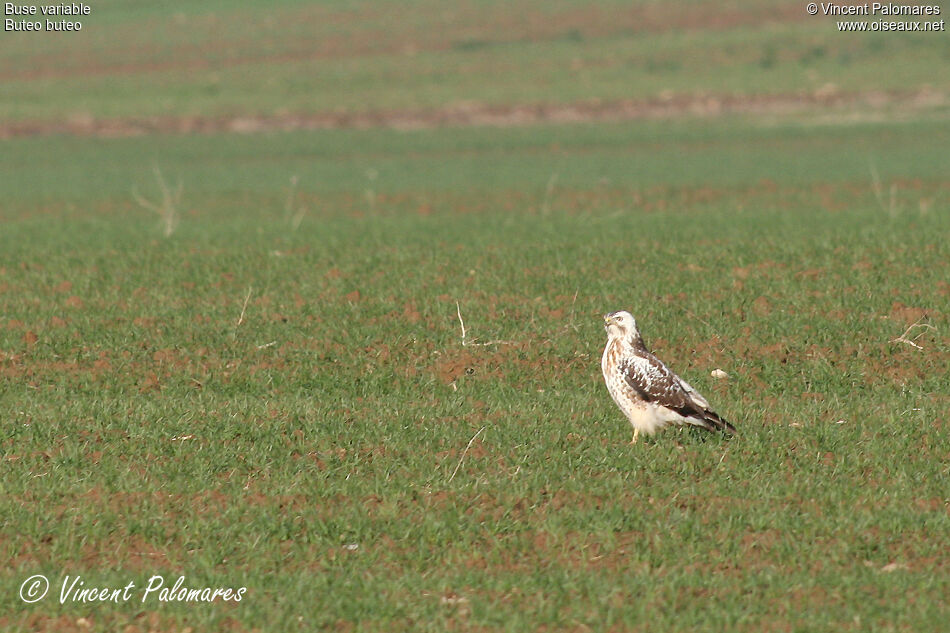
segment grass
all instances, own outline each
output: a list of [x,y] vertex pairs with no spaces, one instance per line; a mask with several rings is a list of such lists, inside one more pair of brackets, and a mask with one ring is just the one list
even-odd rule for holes
[[443,3],[426,0],[411,3],[379,2],[260,2],[183,4],[169,7],[117,1],[98,3],[80,32],[63,38],[25,33],[10,34],[0,54],[5,70],[0,72],[0,116],[4,121],[202,116],[287,115],[315,112],[437,109],[462,103],[497,105],[655,99],[667,95],[752,95],[881,91],[946,93],[950,50],[941,34],[838,34],[833,17],[807,17],[803,8],[759,0],[710,6],[706,3],[604,2],[581,12],[574,3],[542,1]]
[[[11,33],[0,45],[0,557],[0,631],[385,630],[937,631],[945,627],[947,594],[950,329],[947,46],[941,34],[838,34],[833,21],[773,2],[603,2],[580,10],[570,0],[501,2],[222,2],[164,5],[102,0],[73,35]],[[601,384],[602,313],[631,309],[651,346],[740,429],[734,440],[675,429],[631,448],[628,426]],[[512,127],[441,127],[438,110],[641,100],[693,103],[781,95],[750,115],[689,118],[690,106],[653,119]],[[413,111],[433,129],[381,129],[105,137],[122,119],[293,116],[364,111]],[[154,576],[190,589],[247,587],[240,602],[186,603],[141,597]],[[85,603],[59,597],[78,575],[83,588],[133,589],[129,601]],[[46,599],[26,605],[17,594],[35,573],[52,581]]]
[[[947,506],[947,248],[946,126],[938,122],[813,126],[684,122],[638,125],[550,127],[97,140],[50,137],[5,142],[5,167],[19,185],[8,189],[0,240],[0,401],[6,414],[0,446],[0,552],[11,562],[0,575],[0,629],[82,629],[81,617],[97,630],[150,629],[553,629],[793,630],[938,630],[945,618]],[[650,344],[741,429],[735,441],[674,430],[635,448],[599,377],[600,313],[619,308],[633,309]],[[89,586],[143,588],[154,573],[188,587],[248,587],[241,603],[213,605],[142,603],[58,604],[63,576],[79,574]],[[180,224],[168,240],[153,213],[134,204],[132,186],[154,201],[153,163],[159,163],[169,182],[185,181]],[[51,577],[51,596],[31,607],[17,600],[20,582],[38,572]],[[917,340],[923,350],[893,340],[916,320],[935,326]],[[895,189],[895,206],[881,206],[870,182],[872,161],[885,192]],[[471,340],[505,343],[462,347],[456,300]],[[301,182],[288,210],[291,174]],[[717,367],[731,374],[724,383],[708,376]],[[296,231],[289,215],[305,209]]]

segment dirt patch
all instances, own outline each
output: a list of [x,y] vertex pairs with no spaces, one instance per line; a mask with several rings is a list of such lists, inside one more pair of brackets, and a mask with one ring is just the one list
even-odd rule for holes
[[908,325],[918,322],[930,316],[939,315],[939,311],[929,310],[924,308],[908,306],[898,301],[892,303],[889,316],[893,320]]
[[476,358],[470,354],[463,352],[458,352],[445,356],[438,361],[435,366],[435,373],[439,380],[444,384],[450,384],[462,376],[467,374],[471,375],[475,373]]
[[571,103],[499,104],[459,103],[437,108],[345,112],[333,111],[298,114],[269,115],[134,117],[99,119],[92,117],[75,117],[64,120],[29,120],[0,123],[0,139],[35,136],[62,135],[89,137],[128,137],[152,134],[211,134],[234,133],[245,134],[296,130],[389,128],[404,130],[473,126],[510,127],[554,123],[614,122],[630,120],[687,117],[709,118],[734,114],[775,115],[811,110],[867,108],[877,110],[887,107],[914,111],[948,104],[947,95],[931,90],[913,92],[801,93],[765,95],[670,95],[651,98],[607,101],[595,100]]
[[771,303],[767,297],[763,295],[755,299],[752,304],[753,313],[761,317],[767,316],[771,313],[772,309]]

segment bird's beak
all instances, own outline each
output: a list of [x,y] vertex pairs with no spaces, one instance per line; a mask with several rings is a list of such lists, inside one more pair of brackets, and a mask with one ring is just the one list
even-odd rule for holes
[[606,313],[603,317],[604,321],[604,325],[607,326],[613,323],[614,321],[612,316]]

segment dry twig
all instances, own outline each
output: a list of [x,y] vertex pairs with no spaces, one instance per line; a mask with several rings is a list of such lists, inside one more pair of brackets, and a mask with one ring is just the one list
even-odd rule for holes
[[463,347],[467,345],[466,340],[466,331],[463,319],[460,310],[460,305],[458,301],[456,301],[457,309],[457,313],[461,328],[461,343]]
[[923,347],[915,342],[925,332],[921,332],[912,339],[907,339],[908,336],[914,328],[922,328],[936,331],[935,327],[926,323],[921,323],[919,318],[916,322],[911,325],[898,337],[889,342],[895,343],[900,342],[905,343],[920,350],[924,349]]
[[183,184],[180,179],[174,190],[170,188],[164,179],[157,164],[153,169],[162,197],[161,202],[157,204],[144,199],[133,185],[132,194],[139,205],[158,214],[162,220],[164,237],[170,237],[178,224],[178,207],[180,203],[183,190]]
[[247,306],[252,292],[252,287],[249,287],[247,294],[244,300],[240,315],[235,327],[239,327],[243,323]]
[[456,300],[457,310],[457,314],[461,329],[461,344],[463,347],[472,346],[480,346],[503,345],[514,344],[514,341],[494,340],[482,343],[474,339],[470,341],[466,339],[467,332],[461,315],[459,302]]
[[449,479],[448,482],[451,482],[454,478],[459,470],[466,455],[469,450],[477,437],[484,431],[486,427],[482,426],[473,436],[468,443],[462,454],[456,467]]
[[297,186],[299,181],[298,176],[294,175],[290,179],[291,184],[285,204],[285,216],[290,222],[292,230],[297,230],[302,222],[306,213],[306,208],[302,206],[295,211],[295,206],[297,190]]
[[574,294],[571,306],[568,325],[565,327],[572,327],[575,331],[579,331],[574,319],[575,315],[575,307],[579,289],[577,289]]

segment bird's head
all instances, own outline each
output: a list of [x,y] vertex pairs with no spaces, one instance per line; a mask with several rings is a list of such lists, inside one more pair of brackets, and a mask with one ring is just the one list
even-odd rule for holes
[[604,314],[604,324],[609,339],[624,338],[637,338],[639,335],[636,322],[633,316],[628,311],[619,311]]

